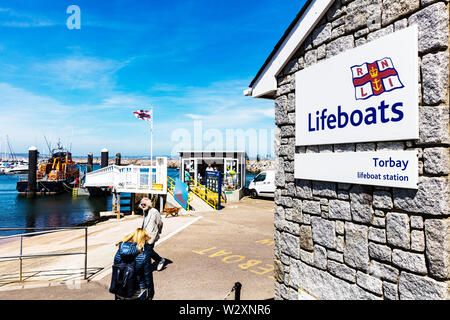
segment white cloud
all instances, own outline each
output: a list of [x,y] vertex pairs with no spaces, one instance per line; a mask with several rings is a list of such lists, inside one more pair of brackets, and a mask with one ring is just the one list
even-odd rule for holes
[[199,120],[200,119],[204,117],[202,115],[194,114],[185,114],[185,116],[191,119],[195,120]]
[[148,107],[151,103],[151,99],[148,97],[137,95],[121,93],[116,93],[110,97],[103,100],[101,104],[96,107],[104,109],[131,107],[134,108]]
[[48,18],[29,13],[16,11],[9,8],[0,8],[0,26],[18,28],[43,27],[53,26],[57,24],[53,21],[49,20]]
[[213,83],[207,87],[182,87],[168,95],[157,96],[154,100],[156,105],[165,106],[176,106],[176,110],[191,111],[186,113],[182,113],[180,120],[186,119],[199,120],[203,120],[205,127],[220,128],[252,127],[259,122],[271,123],[274,116],[274,110],[273,101],[267,101],[243,96],[242,91],[249,82],[247,78],[242,80],[236,80],[217,82]]
[[122,62],[109,59],[88,57],[80,55],[76,55],[59,59],[34,64],[30,70],[41,75],[50,86],[65,86],[72,90],[76,89],[93,90],[91,89],[111,90],[115,87],[116,81],[115,73],[128,64],[130,60]]
[[[195,121],[201,121],[203,130],[218,129],[224,134],[227,129],[257,130],[273,128],[273,102],[250,98],[242,96],[242,90],[249,81],[245,80],[214,83],[207,87],[180,87],[169,95],[155,96],[119,92],[113,85],[110,89],[110,94],[103,98],[93,95],[87,95],[90,99],[95,98],[100,102],[76,104],[69,101],[63,102],[57,99],[16,87],[6,83],[0,83],[0,135],[10,134],[16,150],[25,150],[32,144],[42,145],[44,133],[49,140],[56,142],[59,137],[63,138],[63,142],[73,142],[73,154],[85,154],[89,152],[96,152],[105,146],[113,152],[120,152],[124,155],[148,154],[149,134],[148,124],[134,118],[132,111],[142,106],[155,106],[155,123],[154,152],[170,153],[175,142],[170,140],[173,130],[184,129],[193,136]],[[101,67],[97,66],[97,70],[113,69],[112,64]],[[72,129],[75,135],[71,140]]]
[[23,89],[15,87],[5,83],[0,83],[0,111],[0,134],[3,136],[7,134],[11,137],[14,148],[17,152],[25,150],[32,144],[39,144],[38,141],[43,141],[43,133],[59,134],[61,137],[67,134],[67,126],[71,124],[71,117],[75,111],[70,107],[62,104],[56,100],[49,97],[40,96]]

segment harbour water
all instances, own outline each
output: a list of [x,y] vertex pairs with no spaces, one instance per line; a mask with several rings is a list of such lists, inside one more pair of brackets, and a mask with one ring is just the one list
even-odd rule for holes
[[[98,219],[101,211],[108,211],[112,210],[112,204],[111,197],[105,197],[93,198],[85,196],[80,196],[74,199],[70,193],[48,196],[38,196],[34,199],[28,199],[23,196],[19,196],[16,190],[16,183],[21,179],[26,179],[27,175],[0,175],[0,227],[5,228],[29,228],[52,227],[66,227],[84,223]],[[168,175],[174,178],[179,176],[178,169],[174,169],[168,168]],[[1,236],[23,233],[22,229],[15,231],[4,231],[0,233]],[[247,173],[247,187],[249,182],[256,175]],[[98,169],[98,166],[94,166],[94,170]],[[80,171],[85,170],[81,166]]]

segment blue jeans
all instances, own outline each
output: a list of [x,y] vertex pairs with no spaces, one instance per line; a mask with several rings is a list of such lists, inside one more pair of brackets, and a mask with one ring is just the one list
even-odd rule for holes
[[160,260],[162,259],[154,250],[154,244],[149,244],[148,248],[150,251],[150,257],[156,262],[162,261]]

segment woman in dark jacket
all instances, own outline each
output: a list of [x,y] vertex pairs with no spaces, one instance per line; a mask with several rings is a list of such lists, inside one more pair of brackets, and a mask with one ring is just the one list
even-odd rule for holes
[[139,285],[139,290],[131,297],[126,298],[116,295],[116,298],[121,299],[131,299],[148,300],[153,298],[154,292],[152,273],[151,256],[150,258],[151,249],[147,243],[147,242],[151,237],[146,233],[145,229],[139,228],[132,233],[126,236],[116,244],[119,248],[114,258],[114,265],[135,260],[135,269],[137,281]]

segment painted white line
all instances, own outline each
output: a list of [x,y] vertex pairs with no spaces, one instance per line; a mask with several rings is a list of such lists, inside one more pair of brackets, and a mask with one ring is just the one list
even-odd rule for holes
[[[197,221],[203,217],[201,215],[193,220],[177,229],[166,236],[160,239],[155,246],[156,247],[158,246],[165,241],[169,239],[189,226]],[[106,267],[101,271],[95,275],[90,279],[87,281],[98,281],[102,279],[108,275],[112,273],[112,264],[110,264],[110,265]]]
[[196,222],[203,217],[201,216],[198,217],[188,223],[184,225],[179,228],[158,241],[155,247],[159,246],[160,244],[172,237],[176,234],[178,233],[192,224]]

